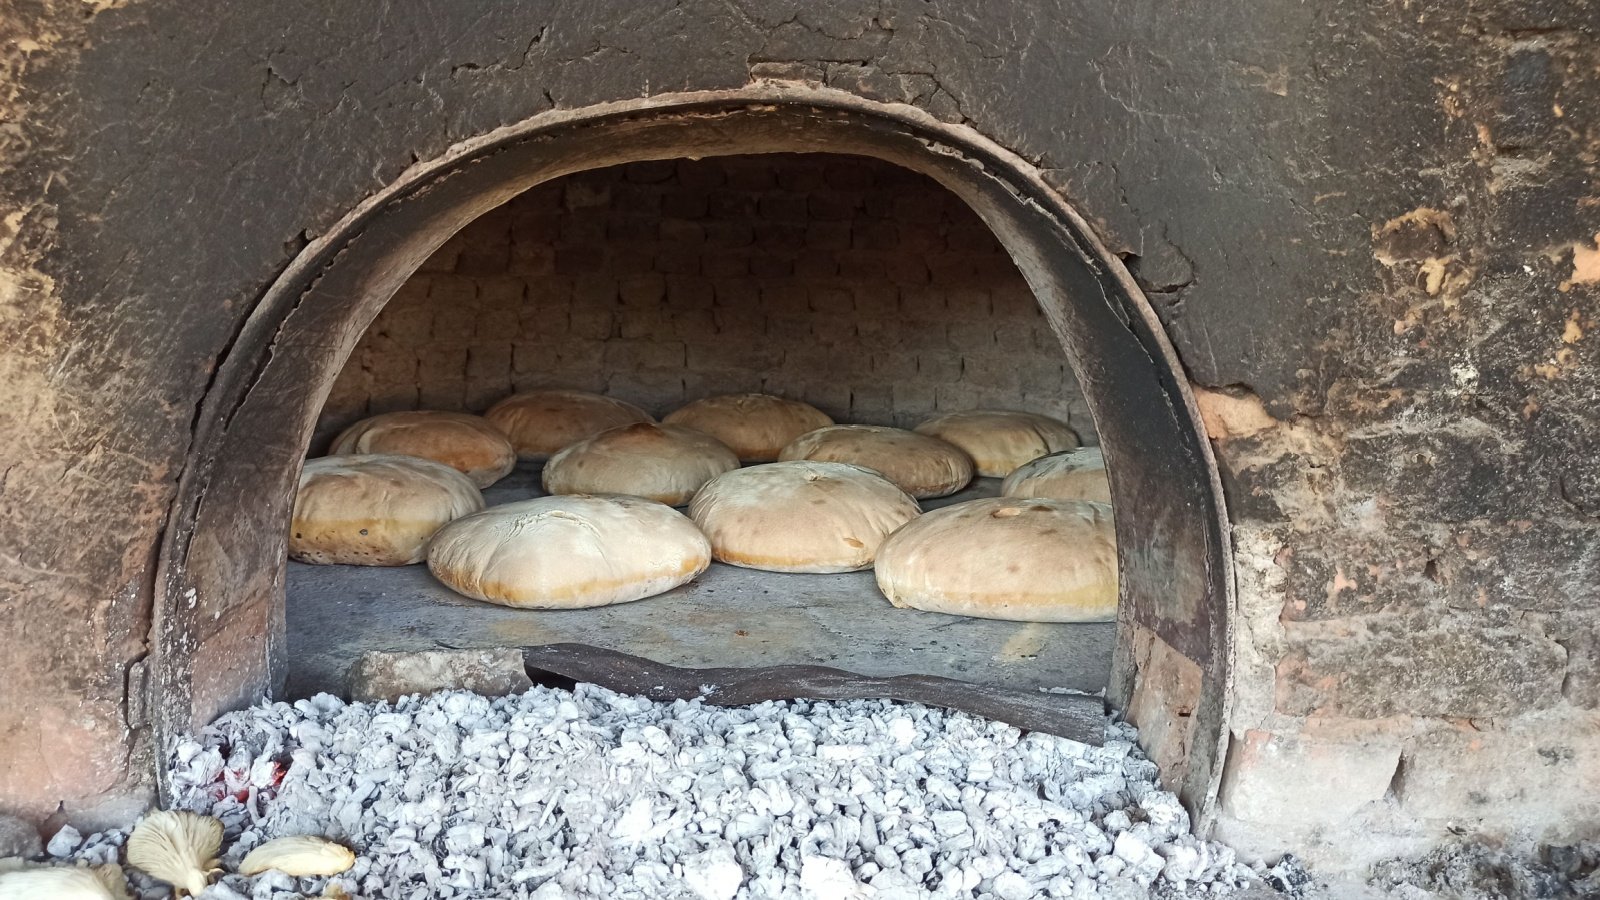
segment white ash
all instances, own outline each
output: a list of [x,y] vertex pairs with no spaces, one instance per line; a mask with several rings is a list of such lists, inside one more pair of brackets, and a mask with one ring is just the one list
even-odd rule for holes
[[694,702],[659,703],[582,684],[574,692],[544,688],[493,700],[459,691],[386,703],[346,703],[324,694],[298,703],[262,705],[224,716],[172,754],[172,783],[178,806],[219,816],[228,830],[223,865],[231,871],[248,851],[269,838],[316,833],[349,844],[359,855],[354,869],[333,879],[226,876],[205,898],[276,900],[341,891],[359,898],[531,898],[698,898],[702,900],[963,898],[1013,900],[1032,897],[1181,896],[1222,893],[1251,877],[1226,847],[1193,838],[1185,809],[1156,783],[1156,768],[1136,747],[1132,728],[1108,722],[1105,746],[1098,748],[961,714],[891,701],[774,702],[735,709]]

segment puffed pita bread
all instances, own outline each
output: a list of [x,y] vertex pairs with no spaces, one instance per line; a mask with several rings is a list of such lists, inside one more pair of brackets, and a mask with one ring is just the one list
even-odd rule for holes
[[711,550],[708,541],[687,517],[666,505],[636,497],[565,495],[504,504],[455,521],[435,535],[427,557],[431,573],[452,590],[472,598],[509,607],[532,609],[577,609],[629,602],[660,594],[691,580],[710,566]]
[[760,393],[745,393],[714,396],[694,401],[664,417],[663,422],[690,427],[711,435],[734,450],[741,462],[769,462],[777,459],[782,448],[804,433],[835,424],[827,414],[804,402]]
[[1096,502],[1014,498],[993,498],[960,503],[927,513],[893,534],[880,548],[874,570],[879,588],[894,606],[964,616],[1032,622],[1109,622],[1115,620],[1118,595],[1117,555],[1111,507]]
[[1004,477],[1023,464],[1046,454],[1080,446],[1078,436],[1065,423],[1039,414],[1005,410],[974,410],[945,414],[929,419],[913,429],[918,433],[943,439],[963,449],[973,458],[978,474],[988,477]]
[[713,437],[690,428],[668,424],[636,423],[607,430],[569,446],[552,456],[542,472],[544,490],[551,494],[621,494],[637,496],[674,506],[685,505],[708,480],[740,466],[735,452]]
[[485,417],[509,438],[521,460],[540,461],[570,445],[607,429],[637,422],[654,422],[653,418],[643,410],[627,402],[589,392],[564,389],[549,389],[517,393],[498,402],[485,413]]
[[491,485],[511,472],[517,461],[516,453],[508,438],[484,417],[459,412],[419,410],[384,413],[355,422],[336,437],[329,451],[329,455],[384,454],[415,456],[443,463],[465,474],[481,489]]
[[1040,498],[1063,500],[1083,500],[1111,504],[1111,494],[1100,447],[1085,447],[1050,454],[1028,462],[1008,475],[1002,485],[1001,495],[1009,497]]
[[795,461],[760,465],[728,472],[707,483],[690,503],[689,515],[710,540],[716,560],[730,564],[771,571],[824,573],[854,571],[870,567],[879,544],[889,534],[921,512],[915,500],[886,479],[866,469],[842,463]]
[[942,440],[902,429],[868,425],[833,425],[804,434],[783,449],[779,458],[786,461],[802,459],[848,463],[876,471],[915,498],[922,499],[946,496],[965,487],[973,479],[974,467],[971,458],[958,447]]
[[466,475],[441,463],[409,455],[344,455],[307,460],[302,471],[292,518],[289,545],[289,557],[306,563],[387,566],[414,564],[425,558],[428,541],[445,523],[485,508],[481,493]]

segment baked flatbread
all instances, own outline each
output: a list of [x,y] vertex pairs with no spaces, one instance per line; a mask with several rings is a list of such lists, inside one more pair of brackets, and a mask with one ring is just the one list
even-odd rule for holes
[[620,400],[588,392],[563,389],[550,389],[518,393],[502,400],[485,412],[485,417],[509,438],[521,460],[542,461],[565,447],[610,428],[637,422],[654,422],[653,418],[640,408]]
[[1048,417],[1026,412],[1002,410],[975,410],[941,415],[927,420],[913,429],[918,433],[946,440],[967,452],[974,461],[978,474],[988,477],[1004,477],[1023,464],[1046,454],[1080,446],[1079,437],[1066,424]]
[[480,490],[491,485],[512,471],[517,459],[514,449],[504,434],[483,417],[459,412],[424,410],[385,413],[356,422],[338,435],[329,451],[330,455],[369,454],[389,454],[415,456],[440,462],[466,474]]
[[425,559],[427,543],[438,529],[458,517],[484,509],[482,494],[466,475],[442,463],[407,455],[345,455],[311,459],[304,464],[293,511],[289,544],[289,557],[305,563],[386,566],[414,564]]
[[636,423],[607,430],[569,446],[552,456],[542,473],[544,490],[551,494],[627,494],[674,506],[684,505],[710,479],[740,466],[734,452],[715,438],[693,429],[669,424]]
[[829,462],[794,461],[760,465],[728,472],[707,483],[690,503],[689,515],[710,540],[717,561],[768,571],[825,573],[854,571],[869,567],[883,538],[921,512],[914,499],[878,474],[853,465]]
[[894,606],[972,617],[1037,622],[1109,622],[1115,620],[1118,596],[1118,565],[1111,507],[1097,502],[996,498],[963,502],[925,514],[896,532],[879,549],[874,571],[879,588]]
[[1008,475],[1002,485],[1001,495],[1009,497],[1040,498],[1063,500],[1084,500],[1111,504],[1111,496],[1102,453],[1099,447],[1085,447],[1050,454],[1028,462]]
[[435,536],[428,553],[429,569],[438,580],[464,596],[509,607],[533,609],[575,609],[629,602],[660,594],[689,581],[710,566],[710,544],[687,517],[665,505],[637,497],[568,495],[508,503],[456,521]]
[[741,462],[768,462],[778,459],[780,451],[794,439],[807,432],[833,424],[833,420],[826,414],[807,403],[760,393],[745,393],[714,396],[695,401],[665,416],[662,422],[690,427],[711,435],[734,450]]
[[877,472],[917,499],[942,497],[962,489],[972,480],[974,469],[972,459],[958,447],[942,440],[902,429],[868,425],[835,425],[818,429],[803,435],[782,450],[779,459],[843,462],[860,466]]

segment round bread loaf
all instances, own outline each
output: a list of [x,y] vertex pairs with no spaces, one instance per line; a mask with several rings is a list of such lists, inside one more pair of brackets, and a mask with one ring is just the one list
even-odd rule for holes
[[715,438],[693,429],[669,424],[637,423],[607,430],[569,446],[552,456],[542,472],[544,490],[553,495],[599,493],[633,495],[673,506],[685,505],[708,480],[740,466],[735,453]]
[[520,459],[539,461],[578,441],[610,428],[637,422],[654,422],[653,418],[643,410],[624,401],[588,392],[564,389],[550,389],[518,393],[499,401],[485,413],[485,417],[509,438]]
[[689,515],[710,540],[716,560],[739,566],[781,572],[829,573],[854,571],[870,567],[882,539],[921,512],[915,501],[891,482],[862,467],[832,462],[793,461],[760,465],[728,472],[707,483],[690,503]]
[[309,459],[303,467],[293,512],[289,544],[289,557],[305,563],[387,566],[408,565],[424,560],[428,542],[441,527],[460,517],[484,509],[484,499],[467,475],[441,463],[407,455],[347,455]]
[[664,423],[686,426],[711,435],[734,450],[741,462],[769,462],[778,459],[780,451],[794,439],[807,432],[834,424],[829,416],[809,404],[762,393],[745,393],[709,397],[692,402],[664,417]]
[[942,439],[958,446],[973,458],[978,475],[1003,478],[1024,463],[1053,452],[1079,447],[1080,442],[1076,434],[1064,423],[1045,416],[1026,412],[1002,410],[975,410],[941,415],[925,421],[914,429],[917,433]]
[[964,502],[927,513],[893,534],[879,549],[874,572],[879,588],[894,606],[965,616],[1033,622],[1106,622],[1115,620],[1118,596],[1117,557],[1111,507],[1101,503],[1039,499],[997,498]]
[[629,602],[660,594],[689,581],[710,566],[710,546],[704,535],[681,513],[665,505],[637,497],[565,495],[504,504],[461,519],[441,530],[431,543],[428,555],[429,569],[438,580],[464,596],[510,607],[534,609],[575,609]]
[[1048,454],[1026,463],[1007,476],[1002,485],[1001,495],[1008,497],[1078,500],[1111,503],[1111,494],[1100,447],[1085,447]]
[[898,428],[867,425],[836,425],[818,429],[803,435],[784,448],[778,457],[782,460],[808,460],[851,463],[877,472],[917,499],[942,497],[960,490],[972,480],[974,468],[971,458],[959,448],[945,441]]
[[467,475],[479,489],[488,487],[512,471],[517,459],[514,448],[504,434],[483,417],[457,412],[424,410],[385,413],[358,421],[339,434],[332,444],[329,455],[372,454],[390,454],[420,457],[445,464]]

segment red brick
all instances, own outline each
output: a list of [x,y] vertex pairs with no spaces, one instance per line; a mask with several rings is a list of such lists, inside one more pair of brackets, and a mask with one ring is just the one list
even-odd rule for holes
[[626,306],[650,306],[660,304],[666,298],[666,280],[663,275],[655,274],[629,278],[618,284],[618,296]]
[[838,274],[838,263],[832,253],[808,250],[797,255],[794,264],[794,273],[797,278],[813,279],[818,278],[832,278]]
[[855,303],[853,294],[848,290],[836,287],[818,287],[810,289],[810,308],[816,312],[833,316],[847,316],[854,311]]
[[719,307],[756,309],[760,304],[760,287],[758,282],[747,279],[712,279],[715,306]]
[[655,271],[665,274],[700,274],[700,263],[701,257],[698,252],[688,252],[682,248],[675,249],[658,254],[655,261]]
[[855,217],[857,211],[861,204],[859,197],[844,193],[829,191],[820,191],[810,195],[804,209],[810,218],[825,221],[847,221]]
[[657,411],[706,393],[766,388],[808,398],[842,417],[908,425],[941,408],[989,402],[1070,411],[1083,407],[1053,335],[1039,336],[1044,323],[1028,289],[977,217],[916,174],[862,159],[801,160],[803,171],[781,156],[686,161],[593,172],[534,189],[468,227],[427,265],[475,273],[423,272],[405,285],[375,322],[329,399],[326,421],[353,418],[387,403],[410,409],[424,400],[418,387],[431,378],[426,400],[479,406],[514,388],[563,385],[592,390],[618,388]]
[[809,248],[823,250],[846,250],[852,247],[852,222],[811,222],[806,225],[805,242]]
[[858,251],[851,251],[838,254],[840,277],[853,280],[873,281],[886,279],[885,259],[880,254]]
[[685,365],[686,351],[683,342],[655,340],[637,340],[631,341],[616,340],[605,343],[601,360],[611,371],[629,371],[644,368],[680,368]]
[[664,219],[659,222],[658,232],[660,240],[666,244],[697,246],[705,242],[706,238],[705,230],[698,222],[676,219]]
[[804,315],[810,311],[810,298],[804,285],[789,281],[775,281],[764,283],[761,288],[761,296],[762,308],[770,315]]
[[894,316],[900,308],[900,292],[894,285],[885,283],[867,283],[853,285],[856,304],[857,315],[862,317],[887,316]]
[[709,279],[697,276],[669,275],[667,279],[667,291],[666,295],[667,305],[675,309],[710,309],[714,304],[714,293],[712,283]]
[[776,169],[777,184],[783,190],[804,193],[816,190],[824,186],[824,174],[821,167],[813,162],[789,163]]
[[623,167],[623,175],[626,180],[638,184],[656,184],[673,178],[677,170],[676,161],[669,159],[642,161],[628,164]]
[[563,207],[570,211],[610,205],[610,185],[598,180],[588,172],[565,180],[563,187]]
[[741,221],[711,221],[703,223],[707,243],[717,248],[738,248],[751,246],[754,242],[754,232],[750,223]]
[[537,244],[549,245],[556,240],[560,232],[562,218],[559,214],[553,212],[514,218],[511,228],[511,238],[514,243]]
[[771,253],[752,254],[749,260],[749,268],[752,276],[758,278],[792,277],[794,270],[794,261],[792,257]]
[[[849,315],[841,316],[820,315],[813,318],[810,332],[818,340],[828,345],[855,344],[857,335],[855,321]],[[863,358],[864,354],[855,351],[856,358]]]
[[769,223],[805,223],[814,217],[806,213],[806,194],[763,194],[757,204],[763,219]]
[[709,278],[734,278],[749,275],[749,258],[747,254],[735,252],[708,251],[701,260],[701,273]]
[[755,223],[752,227],[753,243],[756,247],[794,252],[804,245],[806,230],[804,224],[789,222],[764,221]]
[[722,186],[727,182],[726,167],[721,159],[699,160],[680,159],[676,161],[677,181],[679,187],[695,191],[702,191]]
[[606,222],[606,240],[613,242],[634,243],[655,241],[662,230],[663,221],[655,216],[639,216],[615,217]]
[[614,217],[636,216],[646,218],[659,217],[663,193],[663,188],[659,186],[627,183],[612,184],[612,197],[611,210]]
[[507,269],[508,273],[519,275],[546,275],[554,272],[555,264],[555,249],[548,244],[519,242],[512,245],[512,249]]
[[603,248],[595,246],[566,246],[556,249],[555,272],[565,275],[577,275],[601,271],[605,261],[605,254]]
[[837,190],[849,192],[865,192],[873,186],[875,167],[865,166],[854,160],[830,160],[823,166],[824,180],[828,186]]
[[602,244],[606,240],[611,217],[606,209],[587,209],[573,212],[562,218],[558,240],[563,244],[572,245]]
[[890,221],[871,223],[855,223],[852,235],[852,245],[855,249],[875,251],[894,251],[900,247],[899,231],[895,223]]
[[713,192],[707,196],[704,214],[719,219],[749,219],[755,216],[758,206],[758,200],[756,195],[727,190]]
[[661,214],[688,220],[700,219],[709,213],[709,201],[707,195],[678,192],[673,192],[664,196],[661,205]]
[[717,332],[729,335],[740,335],[744,336],[764,334],[766,328],[766,313],[760,309],[753,306],[741,308],[731,308],[719,306],[712,311],[714,326]]
[[608,309],[587,308],[572,309],[569,321],[570,334],[576,338],[603,339],[610,337],[617,322],[615,313]]
[[730,188],[741,191],[766,191],[777,185],[771,157],[757,157],[725,160],[726,183]]

